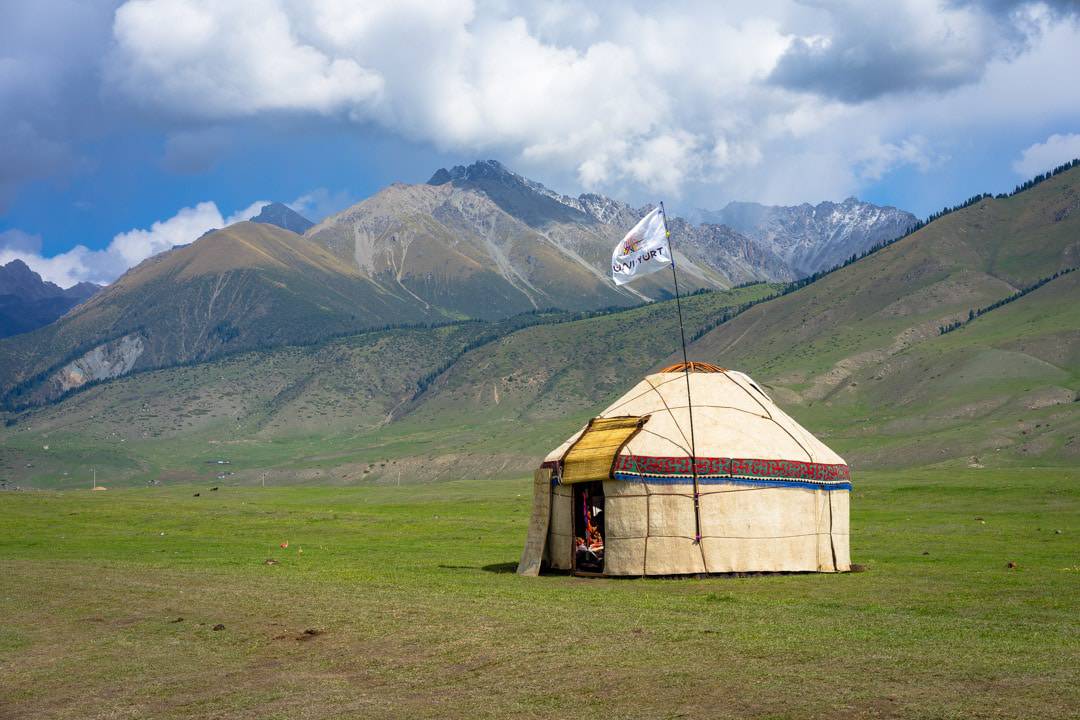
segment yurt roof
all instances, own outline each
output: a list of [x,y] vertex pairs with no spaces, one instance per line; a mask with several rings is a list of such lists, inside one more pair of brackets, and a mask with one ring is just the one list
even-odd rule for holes
[[[744,373],[714,366],[695,368],[687,375],[680,364],[646,377],[598,415],[602,418],[648,417],[641,429],[619,451],[615,467],[629,473],[663,476],[690,474],[691,439],[687,384],[688,378],[693,405],[694,442],[699,474],[767,476],[832,480],[848,480],[848,472],[844,460],[779,408],[756,382]],[[546,456],[545,464],[559,463],[583,432],[584,427]]]

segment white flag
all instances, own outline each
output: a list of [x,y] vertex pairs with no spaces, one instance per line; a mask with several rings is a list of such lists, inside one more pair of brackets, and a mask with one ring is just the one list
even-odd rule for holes
[[626,284],[636,277],[648,274],[671,266],[672,260],[665,225],[665,219],[661,208],[657,207],[650,212],[636,225],[626,235],[613,251],[612,260],[612,278],[616,285]]

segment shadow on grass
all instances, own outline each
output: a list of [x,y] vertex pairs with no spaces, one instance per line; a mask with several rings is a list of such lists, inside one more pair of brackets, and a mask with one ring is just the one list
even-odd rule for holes
[[442,569],[465,570],[482,570],[489,573],[504,574],[515,573],[518,563],[514,561],[509,562],[489,564],[481,567],[477,566],[469,566],[440,564],[438,567]]

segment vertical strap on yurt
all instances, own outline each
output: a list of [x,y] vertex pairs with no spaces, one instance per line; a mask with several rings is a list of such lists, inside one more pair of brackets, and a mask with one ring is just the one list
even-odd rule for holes
[[833,572],[839,572],[835,546],[833,520],[833,492],[826,487],[825,494],[828,499],[829,509],[829,539],[833,568]]

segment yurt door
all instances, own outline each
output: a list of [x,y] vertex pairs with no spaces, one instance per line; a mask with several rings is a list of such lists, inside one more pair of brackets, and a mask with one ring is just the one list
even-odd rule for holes
[[574,484],[573,499],[574,544],[573,561],[573,573],[581,575],[602,575],[604,571],[605,520],[603,483],[598,481]]

